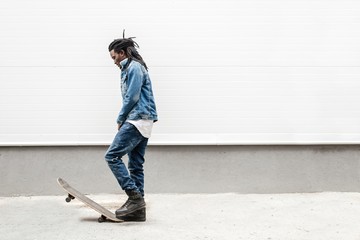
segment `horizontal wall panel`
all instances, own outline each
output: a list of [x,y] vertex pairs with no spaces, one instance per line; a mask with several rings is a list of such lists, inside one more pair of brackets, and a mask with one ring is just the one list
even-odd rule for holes
[[157,104],[159,120],[155,125],[150,143],[159,144],[360,144],[360,138],[360,46],[360,2],[352,0],[321,0],[317,1],[303,0],[195,0],[173,1],[159,0],[105,1],[5,0],[0,3],[0,103],[0,145],[86,145],[109,144],[116,132],[116,118],[122,104],[119,79],[120,71],[109,56],[107,48],[111,41],[122,36],[122,30],[126,28],[126,37],[134,36],[140,47],[139,51],[148,65]]

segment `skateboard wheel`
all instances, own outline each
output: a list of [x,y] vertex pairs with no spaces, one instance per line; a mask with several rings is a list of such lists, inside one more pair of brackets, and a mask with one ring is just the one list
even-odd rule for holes
[[69,203],[72,199],[75,199],[75,197],[69,194],[68,193],[68,197],[64,200]]

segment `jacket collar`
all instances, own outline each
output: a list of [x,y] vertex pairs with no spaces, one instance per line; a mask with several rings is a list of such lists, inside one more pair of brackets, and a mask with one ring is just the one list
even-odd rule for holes
[[120,62],[120,69],[122,70],[126,68],[128,64],[128,58],[126,58]]

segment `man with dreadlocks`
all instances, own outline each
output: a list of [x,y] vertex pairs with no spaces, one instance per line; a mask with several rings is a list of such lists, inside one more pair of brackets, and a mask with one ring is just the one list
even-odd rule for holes
[[[149,137],[150,137],[153,124],[157,119],[157,113],[150,79],[145,62],[135,48],[139,45],[130,38],[124,38],[124,35],[122,39],[116,39],[107,47],[114,62],[121,70],[121,89],[123,102],[117,120],[118,131],[112,143],[106,153],[105,158],[110,168],[122,189],[127,193],[128,199],[115,213],[118,218],[127,221],[146,221],[146,212],[144,196],[144,172],[143,165],[145,160],[144,157]],[[128,156],[128,170],[121,158],[127,154]]]

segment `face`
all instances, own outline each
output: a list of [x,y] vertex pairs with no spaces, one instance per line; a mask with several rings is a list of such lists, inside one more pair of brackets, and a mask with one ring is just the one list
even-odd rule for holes
[[126,58],[127,57],[124,51],[122,50],[118,53],[117,53],[113,50],[111,50],[110,53],[111,58],[114,60],[114,64],[116,64],[119,68],[120,66],[120,62]]

